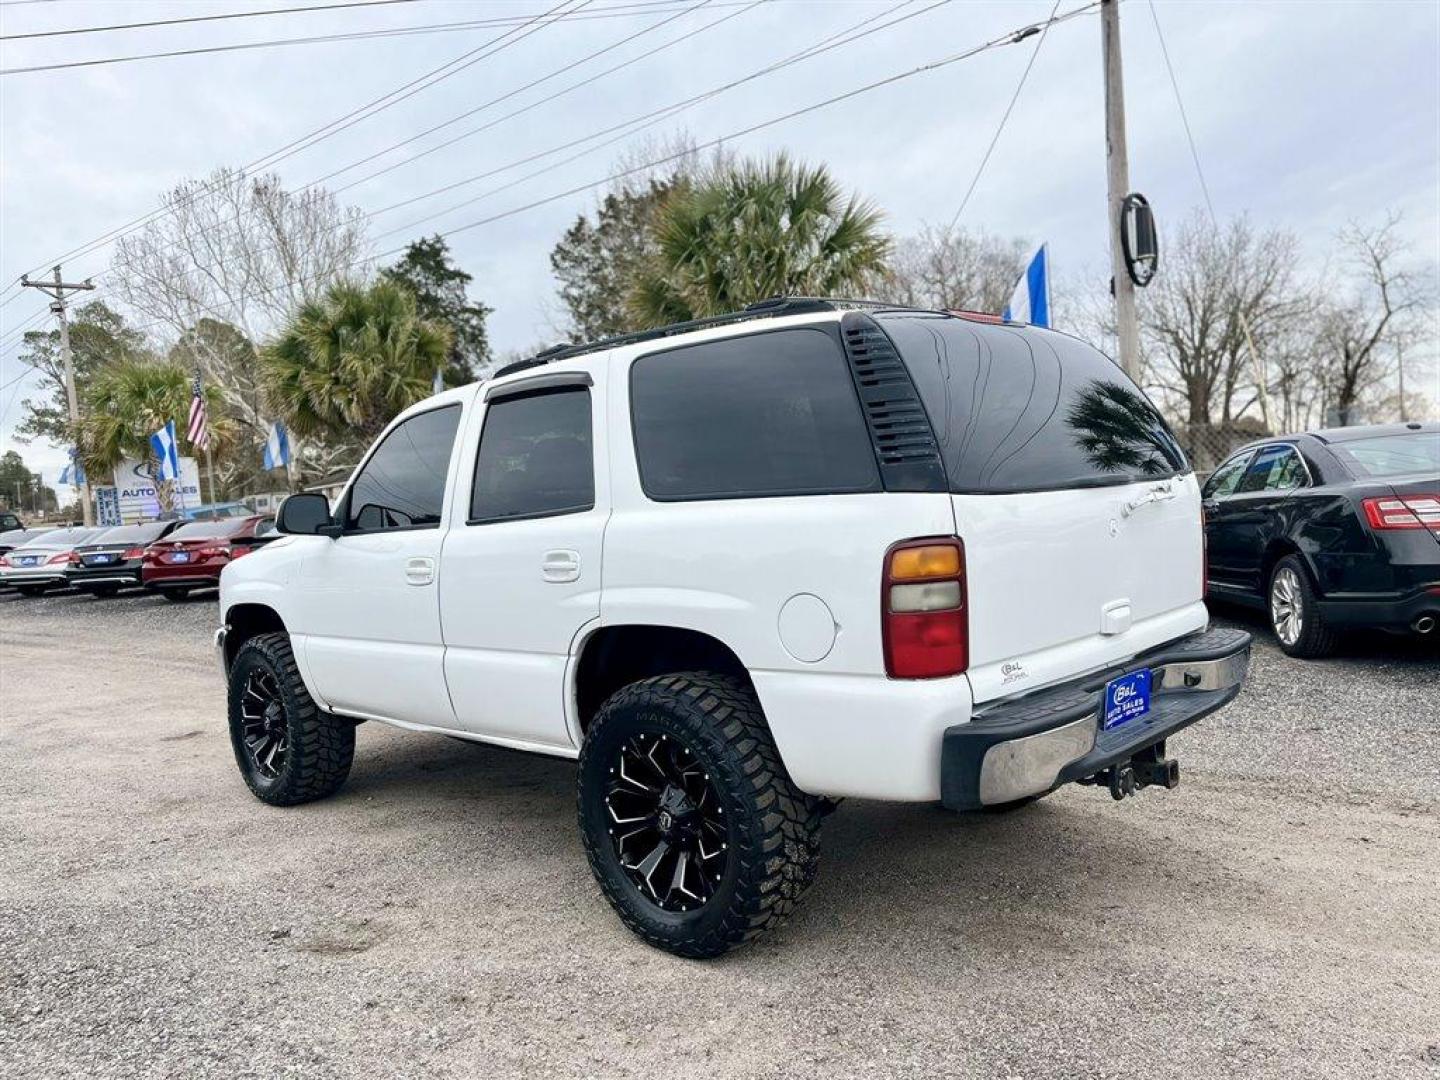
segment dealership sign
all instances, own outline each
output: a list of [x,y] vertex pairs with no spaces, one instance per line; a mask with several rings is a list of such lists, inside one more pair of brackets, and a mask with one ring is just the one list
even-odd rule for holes
[[[156,519],[164,512],[150,462],[127,458],[116,468],[114,476],[121,518],[126,522]],[[173,491],[171,510],[177,511],[198,506],[201,502],[199,469],[196,460],[190,457],[179,457],[179,479],[169,483]]]

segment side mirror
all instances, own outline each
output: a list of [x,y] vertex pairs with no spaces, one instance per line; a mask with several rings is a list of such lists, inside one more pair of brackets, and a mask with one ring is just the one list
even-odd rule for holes
[[276,521],[276,530],[282,534],[305,535],[330,535],[324,530],[333,524],[328,501],[320,493],[299,493],[287,497],[280,506]]

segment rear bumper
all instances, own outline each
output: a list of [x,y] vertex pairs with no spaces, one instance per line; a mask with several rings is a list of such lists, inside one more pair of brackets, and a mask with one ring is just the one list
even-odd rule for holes
[[219,587],[219,567],[211,574],[203,568],[190,569],[187,573],[175,573],[168,570],[158,573],[148,567],[142,574],[143,583],[147,589],[159,591],[178,588],[196,588]]
[[7,568],[0,572],[0,586],[39,585],[64,584],[66,580],[65,571],[63,567],[48,567],[39,566],[32,568]]
[[[1228,703],[1238,694],[1248,666],[1251,636],[1243,631],[1217,628],[1191,634],[1135,658],[1129,663],[978,710],[971,721],[945,729],[941,754],[941,801],[948,809],[969,810],[1044,793],[1064,783],[1082,780],[1129,759]],[[1099,731],[1099,717],[1105,685],[1114,678],[1147,668],[1152,672],[1152,699],[1149,713],[1109,732]]]
[[72,568],[66,571],[65,580],[71,585],[82,590],[111,587],[137,587],[141,585],[141,570],[138,565],[128,566],[118,564],[114,566],[87,568]]
[[1422,616],[1429,615],[1440,619],[1440,583],[1433,583],[1405,593],[1332,595],[1319,601],[1318,606],[1326,622],[1338,626],[1372,626],[1409,627]]

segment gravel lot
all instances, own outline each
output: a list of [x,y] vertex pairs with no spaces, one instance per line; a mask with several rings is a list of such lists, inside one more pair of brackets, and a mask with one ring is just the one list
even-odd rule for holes
[[350,782],[334,800],[277,811],[252,800],[235,771],[225,730],[221,682],[209,651],[214,602],[171,605],[158,598],[25,598],[0,597],[0,1075],[11,1077],[289,1076],[906,1077],[1440,1077],[1440,656],[1379,638],[1322,664],[1286,660],[1260,631],[1250,685],[1237,704],[1174,740],[1186,779],[1175,793],[1147,792],[1118,806],[1097,790],[1071,788],[1014,816],[957,816],[929,807],[848,802],[826,823],[823,875],[799,914],[777,935],[715,963],[682,962],[644,947],[623,930],[592,884],[575,830],[571,764],[365,725]]

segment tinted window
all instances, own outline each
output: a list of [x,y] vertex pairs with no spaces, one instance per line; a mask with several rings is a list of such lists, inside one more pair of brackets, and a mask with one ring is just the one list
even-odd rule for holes
[[643,488],[652,499],[668,500],[880,491],[879,471],[840,344],[822,330],[800,329],[758,334],[677,349],[640,358],[632,367],[631,392],[635,440]]
[[1402,434],[1359,439],[1331,444],[1331,448],[1358,476],[1382,478],[1412,474],[1428,474],[1440,477],[1440,432],[1415,432]]
[[1175,475],[1189,469],[1182,451],[1159,412],[1114,363],[1092,347],[1061,334],[993,326],[936,315],[885,313],[875,318],[891,336],[903,358],[934,426],[953,492],[996,493],[1046,490],[1128,483]]
[[1245,470],[1245,466],[1251,458],[1253,451],[1245,451],[1221,465],[1206,482],[1202,495],[1207,498],[1221,498],[1234,493]]
[[111,528],[90,539],[85,543],[106,545],[117,544],[141,544],[148,543],[160,538],[172,522],[158,521],[144,524]]
[[1291,446],[1269,446],[1261,449],[1246,470],[1238,488],[1239,493],[1289,490],[1303,485],[1306,480],[1306,474],[1298,453]]
[[477,461],[470,516],[472,521],[492,521],[589,510],[594,505],[594,492],[590,392],[585,388],[567,388],[496,400],[488,405]]
[[348,496],[345,528],[366,530],[439,525],[450,457],[460,416],[459,405],[432,410],[412,417],[388,433],[355,480]]
[[253,518],[239,518],[216,521],[198,521],[182,526],[166,538],[169,540],[178,540],[230,537],[245,531]]

